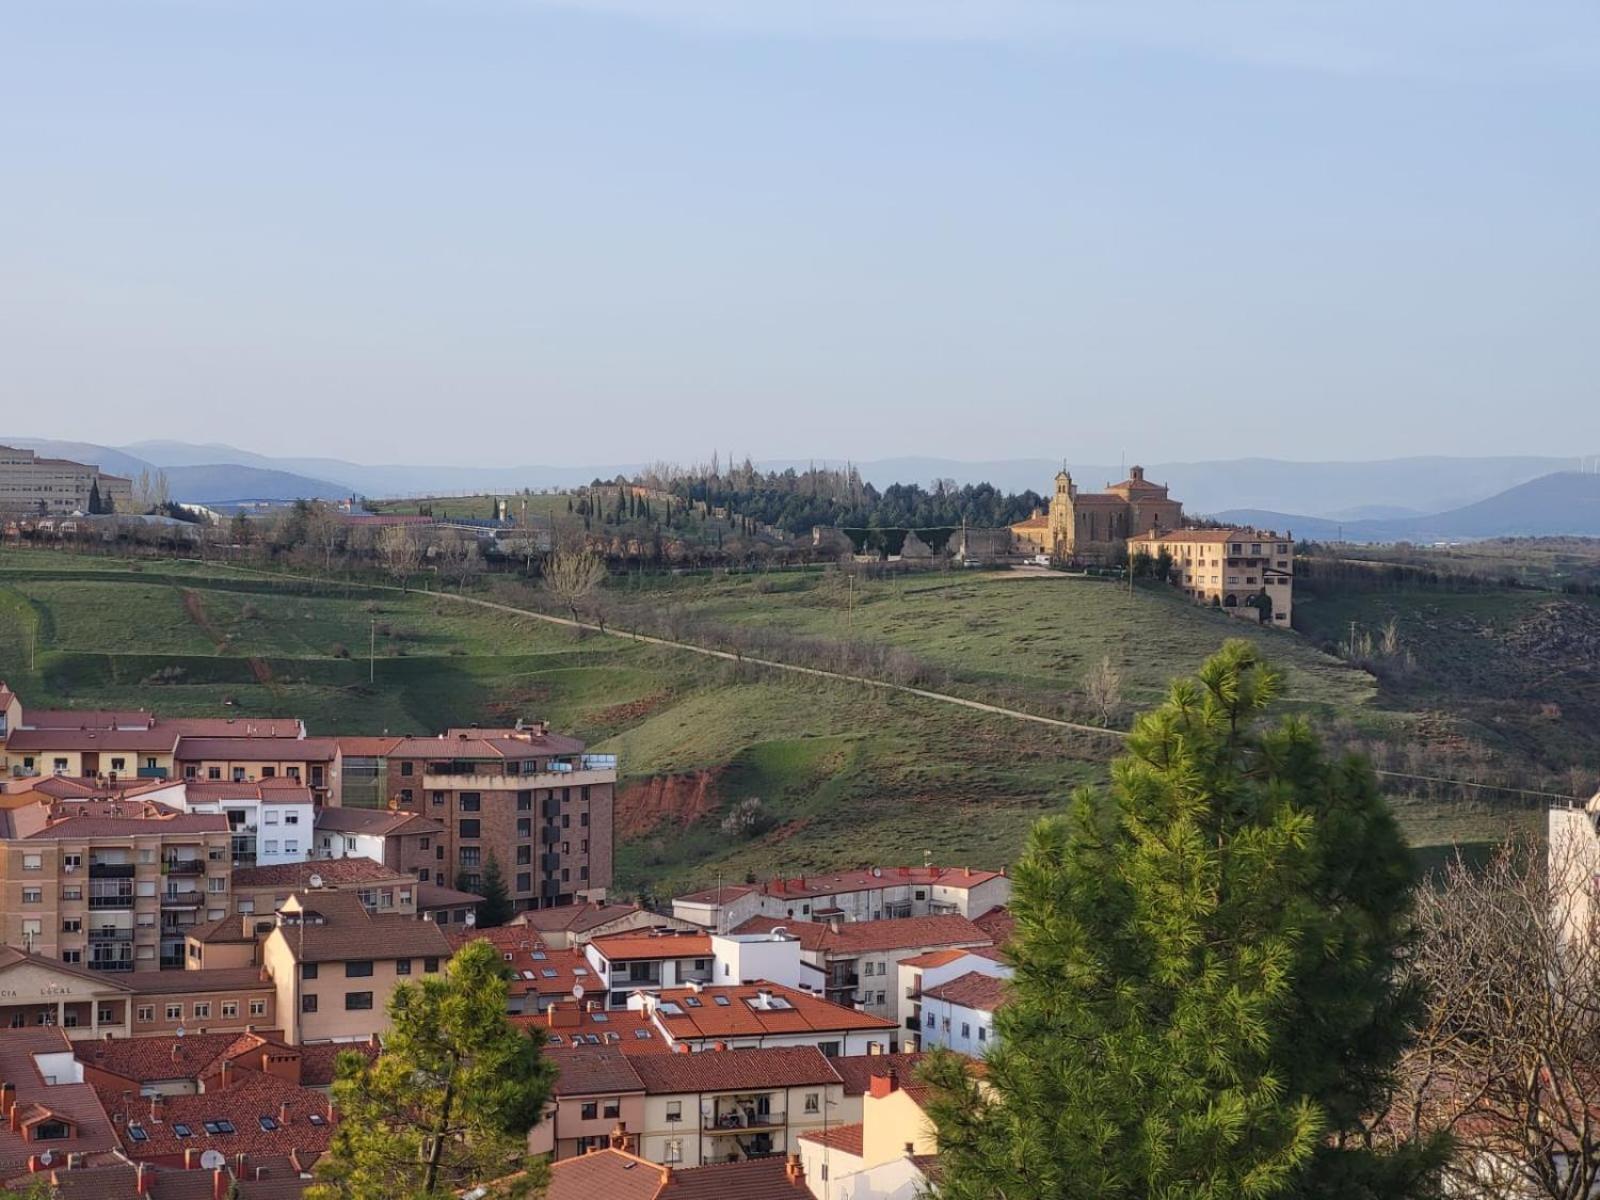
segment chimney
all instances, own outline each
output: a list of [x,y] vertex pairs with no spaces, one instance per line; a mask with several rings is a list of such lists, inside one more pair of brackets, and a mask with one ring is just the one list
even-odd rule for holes
[[727,1044],[723,1041],[718,1041],[713,1043],[712,1049],[717,1052],[722,1052],[727,1050]]
[[692,1052],[692,1048],[686,1043],[681,1042],[673,1044],[673,1052],[683,1054],[687,1054]]
[[161,1123],[163,1119],[162,1115],[164,1107],[164,1100],[162,1096],[158,1094],[153,1094],[150,1098],[150,1120],[152,1124]]
[[136,1172],[135,1183],[136,1193],[142,1196],[150,1194],[152,1180],[151,1173],[143,1162],[134,1163]]
[[13,1133],[20,1132],[20,1105],[13,1099],[10,1104],[9,1109],[9,1128]]
[[625,1122],[618,1121],[608,1138],[609,1149],[625,1152],[629,1152],[631,1139],[627,1133]]
[[886,1075],[873,1075],[870,1080],[870,1093],[873,1098],[884,1098],[899,1089],[897,1070],[891,1066]]
[[971,866],[963,866],[964,877],[970,878],[972,874]]
[[198,1164],[199,1150],[193,1147],[186,1147],[183,1153],[184,1157],[183,1170],[195,1170]]
[[231,1181],[226,1168],[218,1166],[212,1171],[212,1200],[226,1200]]
[[280,1126],[287,1126],[289,1122],[288,1106],[287,1101],[280,1103],[277,1120]]
[[231,1060],[225,1058],[221,1064],[220,1073],[220,1086],[219,1090],[227,1090],[231,1085],[233,1081],[233,1065]]
[[0,1119],[9,1118],[11,1109],[15,1102],[15,1086],[9,1082],[0,1083]]
[[798,1187],[804,1184],[805,1172],[799,1153],[792,1153],[787,1156],[785,1164],[785,1176],[790,1183]]

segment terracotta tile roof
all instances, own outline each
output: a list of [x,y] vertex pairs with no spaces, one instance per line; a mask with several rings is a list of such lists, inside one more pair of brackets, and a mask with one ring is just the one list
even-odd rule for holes
[[987,945],[991,940],[985,932],[966,918],[956,915],[940,915],[843,923],[834,928],[825,923],[757,916],[741,924],[735,931],[739,933],[764,932],[780,927],[800,939],[805,950],[821,949],[833,957],[927,946],[967,945]]
[[923,991],[924,998],[939,999],[958,1006],[992,1013],[1004,1003],[1007,994],[1006,981],[974,971]]
[[[137,1182],[138,1166],[118,1162],[113,1164],[69,1170],[57,1168],[44,1177],[50,1181],[52,1200],[214,1200],[213,1172],[205,1170],[162,1169],[146,1166],[145,1192],[140,1193]],[[253,1177],[254,1165],[247,1164],[245,1177],[232,1181],[240,1200],[298,1200],[312,1183],[286,1171],[257,1179]]]
[[612,903],[601,904],[584,903],[528,911],[518,914],[512,924],[524,925],[534,930],[583,932],[624,918],[642,910],[636,905]]
[[437,909],[480,904],[485,900],[484,896],[418,880],[416,904],[419,911],[432,911]]
[[673,932],[668,933],[630,932],[594,937],[590,943],[598,953],[611,962],[692,958],[709,958],[712,952],[710,935],[703,932]]
[[255,781],[241,782],[201,780],[184,781],[185,797],[189,803],[223,803],[228,801],[255,800],[278,804],[310,804],[314,802],[310,789],[300,782],[288,777],[274,777]]
[[[23,1111],[22,1121],[31,1123],[53,1113],[76,1126],[76,1135],[68,1142],[50,1144],[50,1148],[90,1154],[114,1150],[118,1142],[95,1090],[87,1083],[46,1084],[33,1056],[44,1054],[70,1053],[70,1043],[61,1029],[8,1029],[0,1039],[0,1078],[14,1086],[16,1103]],[[0,1122],[0,1178],[10,1178],[26,1168],[29,1156],[39,1152],[39,1144],[26,1139],[27,1128],[13,1133],[8,1122]]]
[[616,1150],[603,1149],[577,1157],[560,1160],[551,1165],[549,1185],[544,1194],[545,1200],[659,1200],[669,1172],[661,1166]]
[[[791,878],[778,878],[756,885],[724,885],[721,890],[724,903],[753,890],[772,897],[812,898],[850,892],[911,885],[936,886],[966,890],[1001,877],[1002,872],[964,867],[900,867],[867,868]],[[719,889],[710,888],[678,897],[686,902],[715,904]]]
[[532,995],[543,997],[568,997],[577,983],[598,1000],[606,989],[606,982],[596,975],[581,952],[574,948],[553,950],[538,938],[533,931],[521,926],[506,926],[483,930],[458,926],[452,928],[448,936],[457,948],[471,940],[489,941],[500,953],[505,966],[512,974],[507,986],[510,997],[517,998]]
[[24,835],[29,840],[56,840],[193,834],[226,833],[229,829],[226,816],[222,814],[155,813],[141,806],[139,815],[111,816],[66,816]]
[[844,1091],[847,1096],[860,1095],[869,1090],[871,1077],[887,1075],[892,1069],[902,1083],[913,1080],[916,1071],[925,1056],[919,1053],[895,1053],[878,1055],[856,1055],[833,1058],[829,1060],[844,1082]]
[[550,1006],[544,1014],[513,1015],[508,1020],[542,1038],[548,1050],[552,1052],[567,1048],[612,1046],[627,1055],[671,1053],[671,1047],[662,1033],[647,1016],[637,1010],[615,1009],[578,1012],[576,1004],[569,1003]]
[[649,1094],[654,1095],[762,1089],[838,1083],[841,1079],[816,1046],[806,1046],[638,1056],[631,1066]]
[[954,961],[970,952],[966,949],[944,949],[931,951],[900,961],[900,965],[916,968],[925,968],[942,966]]
[[356,1053],[374,1062],[380,1053],[380,1046],[372,1040],[357,1042],[302,1044],[299,1048],[301,1059],[301,1085],[305,1087],[327,1087],[333,1082],[337,1059],[342,1053]]
[[305,736],[304,724],[300,719],[289,717],[219,717],[178,717],[174,718],[157,718],[157,728],[173,731],[181,737],[275,739],[299,739]]
[[800,1139],[818,1144],[860,1158],[863,1154],[863,1124],[858,1123],[828,1128],[826,1131],[811,1131],[800,1134]]
[[73,976],[96,984],[100,988],[132,992],[128,981],[109,976],[106,972],[94,971],[80,965],[68,964],[51,957],[32,953],[7,945],[0,945],[0,970],[22,963],[32,963],[49,972]]
[[253,738],[241,736],[207,737],[184,736],[178,739],[174,752],[176,760],[194,762],[203,760],[279,763],[290,763],[331,761],[337,750],[336,740],[329,738]]
[[254,989],[272,990],[272,983],[261,967],[241,967],[237,968],[209,968],[197,970],[133,972],[126,980],[131,990],[141,995],[179,995],[188,992],[248,991]]
[[1028,530],[1047,529],[1049,525],[1049,519],[1047,515],[1026,518],[1013,523],[1008,527],[1013,530]]
[[141,1084],[167,1080],[196,1080],[203,1076],[211,1065],[227,1055],[242,1038],[249,1038],[256,1044],[265,1044],[265,1039],[234,1033],[191,1034],[181,1038],[174,1036],[130,1037],[80,1041],[73,1044],[73,1053],[79,1061]]
[[328,806],[319,810],[314,824],[317,830],[373,836],[388,836],[396,834],[430,834],[442,832],[444,827],[441,823],[415,813],[382,809],[366,809],[338,806]]
[[175,733],[158,729],[65,729],[20,729],[12,731],[6,740],[7,749],[12,753],[43,752],[55,750],[74,751],[138,751],[171,752],[178,737]]
[[458,736],[418,737],[403,738],[390,752],[390,757],[435,760],[494,760],[540,758],[576,754],[584,749],[585,743],[575,738],[549,733],[529,739],[491,736],[495,731],[475,731],[457,730]]
[[[669,989],[661,991],[655,1017],[674,1039],[713,1040],[781,1034],[859,1030],[890,1030],[898,1028],[895,1022],[841,1006],[814,995],[778,984],[757,982],[739,986],[709,986],[697,991],[689,988]],[[763,1007],[761,992],[768,993],[782,1005]]]
[[685,903],[706,904],[726,903],[750,893],[761,891],[760,886],[751,884],[726,884],[719,887],[714,887],[684,894],[675,898]]
[[305,912],[321,916],[321,924],[313,920],[281,925],[279,929],[292,957],[298,962],[325,962],[352,959],[385,959],[431,957],[447,958],[452,950],[448,939],[435,923],[400,914],[369,914],[353,892],[320,891],[313,893],[296,893]]
[[972,919],[975,924],[986,932],[996,945],[1002,945],[1011,939],[1015,926],[1015,919],[1007,906],[999,905]]
[[333,886],[405,879],[414,884],[416,880],[369,858],[350,857],[236,868],[232,871],[234,889],[244,888],[282,886],[308,887],[310,876],[318,875],[326,886]]
[[154,714],[147,710],[120,710],[36,709],[25,707],[19,729],[73,729],[88,728],[105,729],[137,727],[147,727],[155,721]]
[[674,1171],[670,1183],[660,1194],[659,1200],[811,1200],[811,1193],[804,1182],[788,1178],[786,1160],[781,1155]]
[[[126,1100],[119,1093],[102,1090],[100,1097],[112,1116],[124,1153],[134,1160],[181,1156],[186,1149],[216,1149],[228,1155],[279,1155],[293,1152],[302,1157],[319,1155],[326,1150],[332,1131],[329,1101],[321,1093],[260,1072],[240,1072],[237,1081],[223,1090],[165,1097],[159,1105],[160,1121],[151,1119],[152,1101],[136,1096]],[[231,1124],[232,1132],[217,1127],[218,1121]]]
[[[554,1049],[546,1053],[559,1072],[553,1093],[558,1097],[573,1096],[634,1094],[645,1092],[645,1084],[632,1065],[629,1057],[616,1047],[606,1046]],[[666,1054],[650,1056],[657,1058],[692,1057]]]
[[340,736],[335,739],[343,755],[354,757],[386,757],[404,738],[397,736]]

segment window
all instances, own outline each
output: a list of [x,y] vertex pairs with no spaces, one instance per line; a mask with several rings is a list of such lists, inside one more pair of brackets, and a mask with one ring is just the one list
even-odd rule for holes
[[399,801],[401,806],[408,807],[413,803],[414,799],[413,789],[409,788],[401,788],[399,794]]
[[437,973],[439,966],[439,959],[436,957],[426,957],[423,961],[423,969],[424,973]]
[[580,1114],[582,1120],[594,1120],[598,1118],[598,1102],[591,1101],[582,1103]]
[[120,772],[126,769],[126,760],[122,757],[113,757],[111,760],[111,770]]
[[271,1132],[278,1129],[278,1123],[274,1117],[267,1115],[263,1115],[259,1117],[259,1124],[262,1131],[267,1132]]
[[237,1001],[226,1001],[221,1003],[221,1016],[226,1019],[237,1018],[238,1014],[238,1005]]
[[53,759],[54,769],[55,773],[65,773],[68,769],[69,762],[67,758],[61,757]]
[[318,996],[315,994],[304,994],[301,998],[301,1012],[307,1014],[318,1012]]
[[246,772],[244,767],[234,767],[232,770],[232,780],[235,782],[246,782]]
[[304,980],[313,980],[318,978],[319,964],[314,962],[308,962],[301,965],[301,978]]
[[820,1042],[818,1047],[821,1053],[826,1057],[835,1057],[839,1056],[840,1050],[840,1042],[836,1041]]
[[602,1116],[607,1119],[617,1119],[620,1115],[620,1100],[614,1099],[609,1099],[604,1102],[602,1110]]
[[460,847],[459,852],[459,865],[463,867],[475,867],[481,865],[481,849],[477,847]]
[[516,823],[516,837],[520,839],[526,839],[531,838],[531,818],[519,818]]
[[963,1022],[961,1026],[961,1034],[964,1039],[970,1038],[971,1035],[969,1022]]
[[136,1011],[136,1020],[140,1023],[153,1023],[154,1019],[154,1005],[140,1005]]
[[673,1139],[667,1140],[664,1158],[667,1164],[677,1164],[682,1162],[682,1139]]
[[276,777],[276,768],[273,766],[264,766],[262,769],[262,778],[267,779]]
[[37,853],[25,853],[23,856],[23,869],[26,871],[38,871],[42,869],[42,855]]
[[431,838],[427,837],[422,837],[420,840],[420,849],[425,852],[431,848]]
[[373,976],[373,960],[353,960],[345,963],[345,978],[364,978]]
[[165,1006],[166,1021],[178,1021],[182,1019],[183,1013],[183,1008],[181,1003],[170,1003]]
[[445,794],[441,792],[434,792],[432,795],[432,802],[434,806],[443,806],[445,802]]
[[410,761],[403,761],[400,765],[400,774],[404,777],[411,777],[414,772],[414,763]]
[[407,958],[395,960],[395,974],[401,976],[409,976],[411,973],[411,960]]
[[264,844],[264,852],[270,854],[275,854],[278,850],[278,842],[274,839],[267,839]]
[[221,768],[217,766],[212,766],[207,768],[207,775],[209,780],[220,780],[222,776]]
[[81,918],[68,918],[63,921],[62,928],[64,933],[78,933],[82,931],[82,922]]
[[804,1103],[804,1111],[809,1114],[814,1114],[820,1112],[820,1097],[818,1093],[806,1093]]
[[101,1003],[98,1007],[98,1020],[101,1024],[114,1022],[117,1019],[115,1007],[110,1004]]
[[463,838],[471,838],[475,839],[480,837],[480,821],[476,819],[461,819],[459,823],[459,836]]
[[266,1012],[266,1002],[263,1000],[251,1000],[249,1008],[249,1012],[252,1017],[264,1016]]
[[666,1120],[669,1122],[681,1122],[682,1118],[682,1101],[669,1101],[666,1105]]
[[277,810],[268,809],[265,814],[264,824],[268,825],[275,825],[279,824],[279,814]]
[[208,892],[212,894],[219,894],[225,892],[227,885],[227,881],[226,877],[220,876],[212,876],[208,878]]
[[38,887],[26,887],[22,889],[22,903],[27,904],[38,904],[42,902],[42,889]]
[[58,1120],[45,1120],[34,1126],[32,1141],[45,1141],[62,1140],[71,1137],[71,1127],[65,1122]]
[[350,1011],[364,1011],[373,1009],[373,993],[369,991],[349,992],[345,994],[345,1010]]
[[978,1039],[980,1043],[987,1041],[987,1027],[980,1025],[978,1029]]
[[476,792],[462,792],[459,798],[459,811],[466,812],[478,812],[481,808],[481,794]]
[[287,825],[297,825],[299,822],[299,813],[296,811],[286,811],[284,815],[284,823]]
[[176,1136],[180,1138],[187,1138],[192,1136],[192,1129],[188,1124],[182,1123],[174,1123],[173,1130]]
[[82,890],[81,886],[73,886],[71,887],[62,887],[60,897],[64,901],[82,901]]

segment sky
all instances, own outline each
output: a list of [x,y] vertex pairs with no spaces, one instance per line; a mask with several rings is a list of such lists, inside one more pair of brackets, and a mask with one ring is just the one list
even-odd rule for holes
[[118,444],[160,437],[370,462],[573,463],[704,459],[712,449],[764,459],[896,457],[1200,460],[1249,454],[1304,459],[1600,451],[1600,6],[1524,0],[393,0],[0,0],[0,433]]

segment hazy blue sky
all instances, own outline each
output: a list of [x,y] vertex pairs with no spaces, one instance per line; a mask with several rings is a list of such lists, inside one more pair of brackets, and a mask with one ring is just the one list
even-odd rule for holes
[[1497,0],[1103,0],[103,0],[0,0],[0,433],[118,442],[162,435],[377,461],[597,462],[746,451],[757,457],[894,456],[1193,459],[1246,452],[1312,458],[1600,449],[1600,5]]

